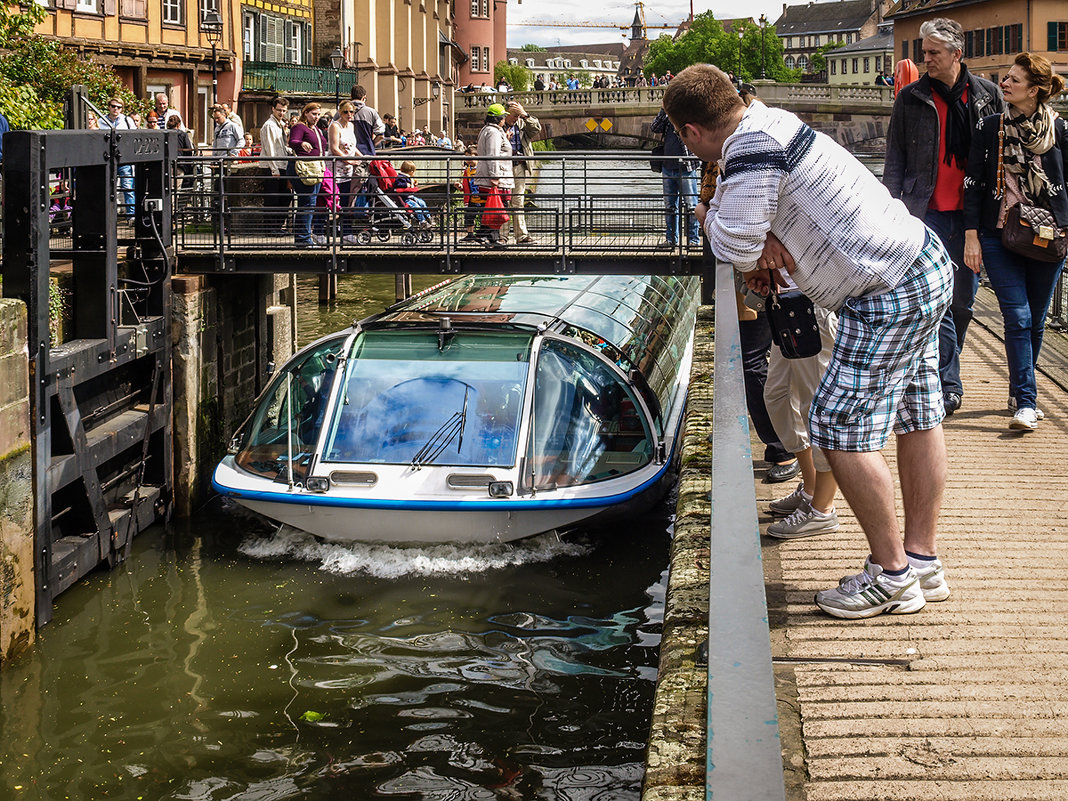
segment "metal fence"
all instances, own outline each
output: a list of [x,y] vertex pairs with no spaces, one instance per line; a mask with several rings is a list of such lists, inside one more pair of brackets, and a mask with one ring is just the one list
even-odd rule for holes
[[[258,161],[221,157],[201,157],[179,160],[180,178],[174,182],[175,238],[179,253],[283,252],[295,250],[354,252],[448,252],[508,247],[520,254],[592,252],[700,254],[700,244],[692,214],[698,186],[693,176],[683,188],[678,214],[673,214],[662,174],[652,171],[646,153],[545,153],[525,162],[519,159],[494,160],[498,171],[525,175],[522,197],[509,179],[501,180],[508,220],[497,233],[485,223],[490,189],[472,173],[494,161],[436,149],[384,150],[373,163],[357,162],[355,177],[343,176],[347,165],[342,159],[287,159],[278,177]],[[388,171],[400,171],[414,167],[415,191],[400,191]],[[296,174],[310,164],[327,172],[326,180]]]

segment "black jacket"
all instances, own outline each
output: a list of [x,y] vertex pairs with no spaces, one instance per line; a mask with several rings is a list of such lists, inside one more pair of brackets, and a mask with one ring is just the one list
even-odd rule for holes
[[[929,76],[925,74],[919,80],[902,88],[894,103],[888,132],[883,182],[893,196],[902,200],[912,215],[922,219],[927,211],[937,178],[940,125],[932,94]],[[988,80],[969,74],[968,91],[969,122],[973,127],[986,115],[1000,113],[1005,107],[1001,90]]]
[[[1002,199],[997,192],[997,170],[1000,122],[1001,114],[984,117],[973,135],[965,181],[964,204],[964,230],[996,230]],[[1051,185],[1051,199],[1050,208],[1059,227],[1068,226],[1068,194],[1065,187],[1065,176],[1068,170],[1068,122],[1059,117],[1055,122],[1055,142],[1053,147],[1041,156],[1042,165]]]

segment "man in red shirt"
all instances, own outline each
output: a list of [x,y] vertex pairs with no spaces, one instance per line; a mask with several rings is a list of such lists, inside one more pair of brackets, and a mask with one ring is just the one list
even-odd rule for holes
[[920,27],[926,75],[900,90],[894,105],[889,128],[883,181],[893,196],[901,199],[913,215],[920,218],[942,241],[954,264],[954,296],[939,331],[939,368],[946,414],[950,415],[960,407],[964,393],[960,375],[959,359],[978,284],[978,274],[966,267],[963,256],[963,182],[972,133],[981,117],[1004,111],[1002,92],[995,84],[971,74],[961,60],[965,43],[964,31],[958,22],[943,17],[924,22]]

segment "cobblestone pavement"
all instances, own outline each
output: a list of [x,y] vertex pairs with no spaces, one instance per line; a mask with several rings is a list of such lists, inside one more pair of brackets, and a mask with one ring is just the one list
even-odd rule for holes
[[[785,543],[763,537],[773,655],[775,659],[788,798],[810,801],[921,800],[970,801],[1068,798],[1068,521],[1068,402],[1065,337],[1048,333],[1039,378],[1039,407],[1047,414],[1037,431],[1025,435],[1008,430],[1006,366],[998,313],[990,292],[983,290],[963,354],[964,406],[945,423],[950,468],[941,517],[939,547],[952,595],[912,615],[884,615],[865,621],[841,621],[822,614],[811,601],[815,590],[833,586],[842,575],[858,572],[867,551],[859,526],[839,495],[839,532]],[[768,521],[763,504],[793,486],[756,484],[762,528]]]

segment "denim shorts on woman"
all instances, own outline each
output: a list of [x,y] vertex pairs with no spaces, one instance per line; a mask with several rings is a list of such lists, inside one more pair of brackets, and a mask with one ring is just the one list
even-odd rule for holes
[[882,450],[892,430],[899,433],[935,428],[944,417],[944,405],[939,374],[938,329],[952,297],[952,265],[939,239],[928,232],[923,249],[895,289],[879,294],[848,299],[839,311],[838,329],[829,364],[810,406],[811,444],[826,450],[861,452]]

